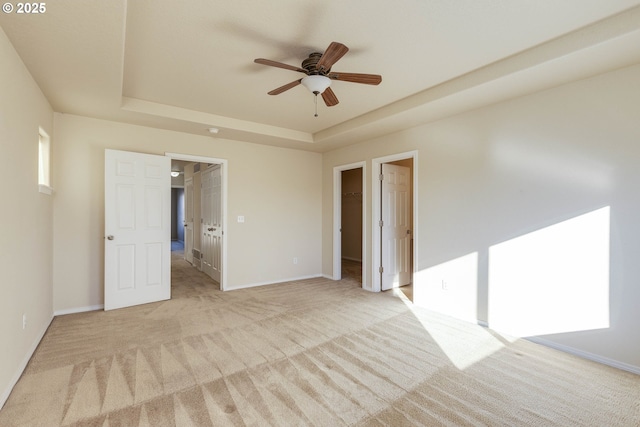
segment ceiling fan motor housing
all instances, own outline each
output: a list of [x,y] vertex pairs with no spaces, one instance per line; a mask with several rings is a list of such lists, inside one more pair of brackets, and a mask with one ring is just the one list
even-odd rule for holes
[[324,75],[330,71],[330,67],[329,69],[318,70],[317,65],[323,54],[322,53],[314,52],[309,55],[309,57],[302,62],[301,67],[306,70],[308,75],[320,74]]

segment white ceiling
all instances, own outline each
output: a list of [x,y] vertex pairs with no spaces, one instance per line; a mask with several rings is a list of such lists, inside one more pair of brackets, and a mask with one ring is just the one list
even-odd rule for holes
[[[47,11],[40,15],[1,14],[0,24],[56,111],[206,135],[210,126],[221,128],[217,138],[237,139],[320,152],[481,106],[640,62],[640,0],[355,0],[345,1],[279,0],[272,2],[205,0],[108,0],[58,0],[46,3]],[[380,74],[384,77],[379,87],[336,81],[331,85],[341,103],[328,109],[319,98],[319,117],[314,117],[313,96],[301,85],[274,97],[266,92],[301,77],[302,73],[255,64],[252,60],[261,57],[297,66],[313,51],[323,51],[332,40],[346,44],[351,50],[333,66],[333,71]]]

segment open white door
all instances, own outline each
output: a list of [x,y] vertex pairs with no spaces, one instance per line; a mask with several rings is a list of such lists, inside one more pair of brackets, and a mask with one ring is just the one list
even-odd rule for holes
[[185,229],[185,241],[184,256],[185,260],[193,265],[194,228],[194,205],[193,182],[193,178],[190,177],[185,180],[185,197],[184,201],[185,205],[185,221],[184,225]]
[[221,165],[214,165],[207,168],[202,174],[202,195],[201,199],[202,221],[202,239],[201,243],[202,255],[202,271],[220,284],[221,269],[222,230],[221,187]]
[[213,238],[212,247],[212,265],[213,273],[211,277],[219,283],[221,282],[222,264],[222,243],[223,235],[222,212],[222,184],[221,165],[216,165],[213,172],[212,195],[212,229],[213,227],[212,234]]
[[105,154],[105,310],[113,309],[170,299],[171,293],[170,271],[171,227],[171,204],[170,175],[171,159],[167,157],[106,149]]
[[387,164],[382,164],[382,174],[381,197],[382,207],[381,218],[382,222],[381,239],[381,254],[382,262],[381,289],[385,290],[410,284],[411,278],[411,234],[410,183],[411,175],[409,167]]

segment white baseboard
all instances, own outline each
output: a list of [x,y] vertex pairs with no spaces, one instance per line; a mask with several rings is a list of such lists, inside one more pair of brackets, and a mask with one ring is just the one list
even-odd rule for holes
[[640,367],[615,360],[571,347],[560,344],[538,337],[527,337],[526,340],[552,348],[561,351],[586,359],[609,366],[636,374],[640,375]]
[[[229,289],[225,289],[225,291],[229,291],[256,287],[283,283],[302,280],[311,279],[321,277],[328,277],[324,275],[318,274],[314,274],[316,275],[303,276],[284,279],[280,280],[276,282],[271,281],[263,282],[259,282],[248,284],[237,286]],[[329,279],[332,280],[334,279]]]
[[53,314],[49,321],[38,335],[18,367],[6,390],[0,395],[0,410],[4,406],[12,391],[22,375],[27,365],[44,336],[50,325],[54,317]]
[[57,316],[71,314],[86,312],[100,310],[104,309],[104,305],[99,305],[89,306],[83,307],[79,307],[54,311],[54,316]]
[[[640,375],[640,367],[622,362],[609,358],[571,347],[538,337],[523,337],[528,341],[561,351],[579,357],[612,367]],[[487,321],[477,320],[477,324],[483,327],[489,328]]]

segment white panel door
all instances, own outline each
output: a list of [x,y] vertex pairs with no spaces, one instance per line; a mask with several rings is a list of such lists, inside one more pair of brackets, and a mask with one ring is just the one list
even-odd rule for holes
[[162,156],[112,150],[105,150],[105,310],[113,309],[170,299],[171,293],[170,270],[171,231],[171,219],[170,158]]
[[408,285],[411,280],[411,220],[410,197],[410,168],[391,164],[382,164],[382,177],[381,194],[382,210],[381,215],[382,223],[381,262],[382,266],[381,285],[382,290]]
[[193,264],[193,255],[194,233],[194,210],[193,177],[185,179],[185,196],[184,200],[185,206],[185,221],[184,225],[185,229],[185,245],[184,256],[185,260],[192,264]]
[[217,164],[212,172],[212,219],[211,223],[212,227],[212,243],[211,247],[212,253],[212,266],[213,274],[210,276],[220,284],[222,266],[221,262],[222,260],[222,240],[223,236],[222,219],[222,185],[221,166]]
[[202,271],[219,283],[221,275],[222,220],[221,217],[221,165],[214,165],[207,168],[202,174],[202,190],[201,201],[202,223],[202,239],[201,243],[202,255]]
[[201,254],[201,270],[207,275],[212,276],[213,272],[212,265],[212,210],[212,193],[211,189],[212,185],[212,175],[211,171],[207,169],[201,173],[201,240],[200,244]]

